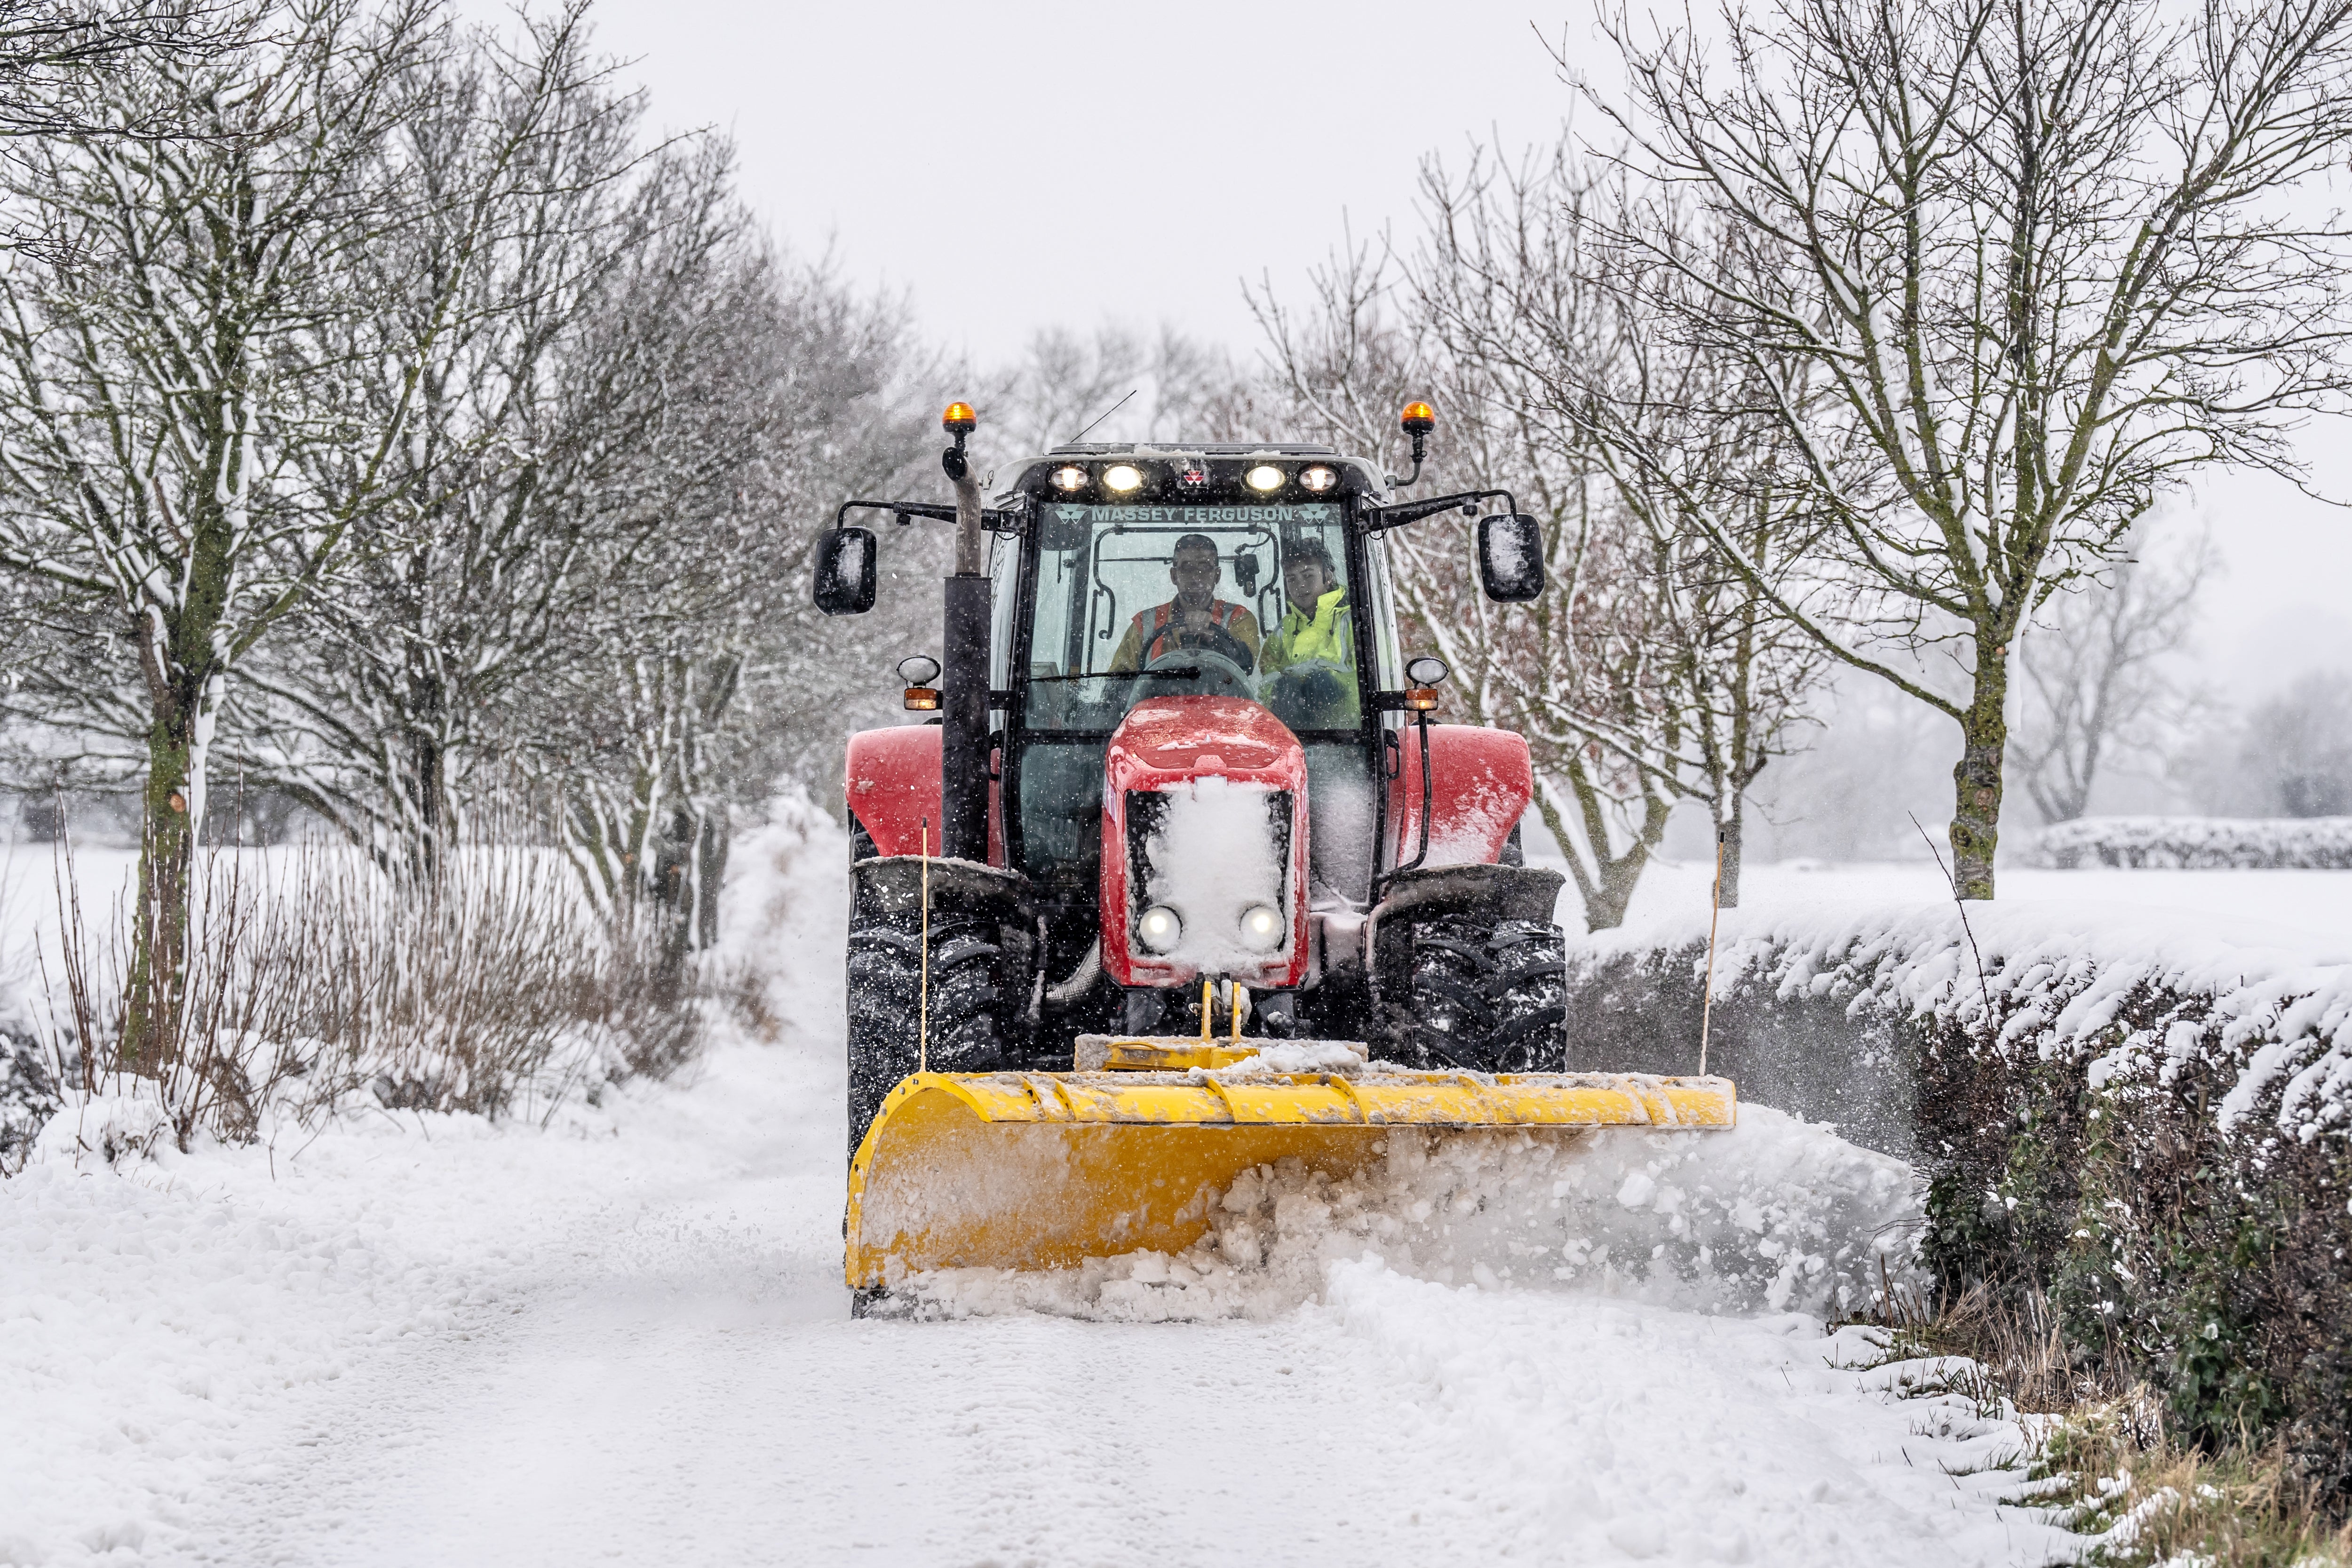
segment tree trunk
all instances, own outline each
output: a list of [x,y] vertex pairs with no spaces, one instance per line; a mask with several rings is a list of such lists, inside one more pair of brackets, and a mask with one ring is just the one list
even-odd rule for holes
[[1954,770],[1957,800],[1949,831],[1955,891],[1960,899],[1991,900],[1995,896],[1995,864],[2002,793],[2002,774],[2006,741],[2007,651],[2003,647],[1987,650],[1980,647],[1971,702],[1961,721],[1964,752]]
[[716,946],[719,932],[719,894],[730,846],[730,821],[723,806],[711,812],[704,820],[698,849],[698,872],[697,885],[697,948],[705,952]]
[[674,808],[666,828],[653,835],[649,851],[655,861],[652,892],[658,910],[660,972],[666,985],[673,991],[682,984],[688,954],[693,949],[697,899],[693,876],[701,827],[684,803]]
[[1569,864],[1583,906],[1588,932],[1615,928],[1622,923],[1643,869],[1664,833],[1672,803],[1655,795],[1645,796],[1643,823],[1632,846],[1621,856],[1610,857],[1604,816],[1596,794],[1584,782],[1571,777],[1570,785],[1583,807],[1593,868],[1589,873],[1578,853],[1575,838],[1568,833],[1565,817],[1551,800],[1549,791],[1538,787],[1537,795],[1538,810]]
[[175,1053],[189,937],[189,889],[197,815],[202,809],[204,757],[197,732],[203,691],[181,669],[162,668],[166,658],[150,640],[147,645],[152,716],[148,735],[149,767],[144,791],[137,910],[119,1064],[121,1070],[151,1077],[161,1071]]
[[1718,824],[1720,865],[1718,902],[1721,909],[1731,909],[1738,907],[1742,858],[1743,817],[1741,810],[1742,796],[1734,795],[1728,816]]
[[1639,844],[1625,856],[1598,862],[1598,889],[1585,900],[1588,931],[1615,929],[1622,923],[1647,858],[1647,847]]
[[443,841],[450,826],[447,810],[447,760],[442,724],[447,697],[442,682],[432,671],[412,671],[409,682],[406,725],[412,826],[415,838],[400,856],[404,870],[427,879],[440,871],[447,847]]

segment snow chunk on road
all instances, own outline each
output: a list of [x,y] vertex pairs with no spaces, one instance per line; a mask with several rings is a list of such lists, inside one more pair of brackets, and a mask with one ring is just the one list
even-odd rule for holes
[[1124,1320],[1269,1317],[1322,1294],[1329,1265],[1370,1257],[1401,1273],[1440,1283],[1574,1289],[1703,1311],[1839,1313],[1866,1304],[1881,1291],[1881,1267],[1899,1281],[1911,1279],[1922,1215],[1920,1184],[1906,1163],[1842,1141],[1832,1130],[1749,1104],[1732,1132],[1669,1133],[1619,1127],[1569,1133],[1504,1130],[1439,1134],[1402,1128],[1391,1134],[1386,1157],[1358,1175],[1335,1181],[1290,1162],[1244,1173],[1212,1210],[1212,1232],[1182,1255],[1132,1254],[1054,1272],[950,1269],[910,1278],[898,1292],[919,1313],[956,1316],[1028,1310]]

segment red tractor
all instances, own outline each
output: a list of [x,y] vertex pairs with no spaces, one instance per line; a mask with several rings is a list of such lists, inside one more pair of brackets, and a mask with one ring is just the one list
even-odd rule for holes
[[855,1151],[887,1096],[911,1075],[1070,1071],[1083,1039],[1217,1037],[1358,1042],[1407,1067],[1504,1074],[1557,1072],[1564,1066],[1563,936],[1551,916],[1561,877],[1523,865],[1519,824],[1533,792],[1526,742],[1507,731],[1430,721],[1446,667],[1404,648],[1392,613],[1390,531],[1500,499],[1476,527],[1477,570],[1489,598],[1526,602],[1545,586],[1539,531],[1502,490],[1390,500],[1417,479],[1433,416],[1421,403],[1405,410],[1414,474],[1398,481],[1366,460],[1309,445],[1070,445],[1011,466],[1011,482],[983,504],[964,448],[971,410],[951,406],[945,464],[958,503],[854,500],[844,506],[818,554],[815,600],[830,615],[872,606],[877,538],[846,520],[858,508],[961,523],[962,569],[947,582],[944,665],[922,656],[901,664],[908,708],[935,713],[923,724],[859,732],[846,754],[855,894],[848,943],[849,1140]]

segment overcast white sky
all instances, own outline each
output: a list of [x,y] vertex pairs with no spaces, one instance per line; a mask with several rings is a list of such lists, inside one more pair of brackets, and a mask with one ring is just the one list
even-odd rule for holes
[[[909,291],[929,333],[985,363],[1008,357],[1040,326],[1165,322],[1248,352],[1256,339],[1240,285],[1265,275],[1290,295],[1351,223],[1358,234],[1412,227],[1416,163],[1431,150],[1455,157],[1471,138],[1496,132],[1512,146],[1555,136],[1571,99],[1536,34],[1566,42],[1598,79],[1614,79],[1582,0],[1570,10],[1531,11],[1522,0],[1454,0],[1448,5],[1210,0],[1182,7],[1038,3],[755,5],[726,0],[597,0],[599,37],[650,90],[655,122],[676,130],[711,124],[737,139],[744,193],[780,236],[805,253],[831,246],[851,278]],[[2352,668],[2352,514],[2311,503],[2275,481],[2221,479],[2200,499],[2231,567],[2209,596],[2204,646],[2213,677],[2255,695],[2309,668]],[[2339,431],[2313,432],[2307,442],[2332,494],[2352,496],[2352,460]]]

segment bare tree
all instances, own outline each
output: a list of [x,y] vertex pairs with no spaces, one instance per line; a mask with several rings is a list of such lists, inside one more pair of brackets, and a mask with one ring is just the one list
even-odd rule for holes
[[113,73],[171,62],[185,65],[228,53],[246,45],[263,23],[266,7],[206,0],[140,0],[116,5],[98,0],[0,0],[0,137],[173,137],[199,130],[166,102],[151,101],[134,114],[109,81]]
[[590,369],[576,363],[582,341],[611,332],[594,315],[622,308],[623,282],[643,254],[659,252],[675,279],[698,274],[693,255],[732,236],[724,158],[639,146],[636,98],[612,89],[608,64],[590,55],[583,4],[526,25],[516,45],[477,31],[448,56],[419,67],[418,92],[443,109],[400,126],[384,149],[416,187],[436,194],[356,258],[374,307],[342,322],[353,397],[380,417],[412,405],[386,465],[405,503],[364,520],[345,583],[306,605],[307,631],[255,665],[230,742],[248,774],[289,791],[395,867],[428,869],[471,793],[473,767],[497,756],[500,713],[542,660],[572,651],[557,632],[579,598],[605,590],[583,579],[583,511],[569,498],[606,479],[663,410],[624,361]]
[[[1664,826],[1655,806],[1688,799],[1706,805],[1722,850],[1724,903],[1738,904],[1746,794],[1765,765],[1794,744],[1828,658],[1765,604],[1747,578],[1722,560],[1712,538],[1733,537],[1755,572],[1784,594],[1803,594],[1799,581],[1813,532],[1778,423],[1760,411],[1748,359],[1676,334],[1674,320],[1654,310],[1646,279],[1618,275],[1619,258],[1600,243],[1601,211],[1624,204],[1602,169],[1563,142],[1545,159],[1512,166],[1480,152],[1458,182],[1432,163],[1423,175],[1431,237],[1413,271],[1418,297],[1485,426],[1513,433],[1498,471],[1530,472],[1555,466],[1585,495],[1565,583],[1580,622],[1560,668],[1537,671],[1519,705],[1545,711],[1645,782],[1652,844]],[[1774,258],[1685,233],[1680,249],[1706,248],[1717,269],[1769,268]],[[1621,916],[1638,862],[1619,870],[1596,866],[1604,903]]]
[[2076,586],[2045,606],[2021,649],[2022,698],[2009,762],[2045,825],[2084,816],[2102,770],[2133,758],[2158,756],[2189,722],[2197,701],[2177,664],[2194,630],[2196,599],[2219,563],[2209,536],[2201,536],[2168,560],[2125,559],[2111,568],[2103,583]]
[[646,259],[613,320],[660,416],[626,444],[627,461],[568,500],[584,510],[583,580],[596,589],[573,597],[556,659],[549,661],[512,744],[534,773],[562,793],[563,841],[592,895],[615,909],[649,899],[672,911],[672,952],[706,942],[715,931],[715,895],[726,852],[730,809],[770,790],[780,776],[837,775],[842,717],[883,696],[891,645],[929,640],[909,620],[935,598],[895,592],[889,612],[853,629],[819,615],[805,597],[814,544],[841,500],[889,483],[919,443],[899,311],[852,295],[822,269],[793,268],[740,232],[686,269]]
[[[452,112],[405,132],[401,153],[437,190],[470,193],[463,221],[436,214],[384,235],[369,260],[381,309],[356,327],[407,343],[469,235],[485,236],[451,327],[424,343],[415,412],[394,457],[409,505],[373,519],[341,591],[309,603],[303,637],[283,640],[250,673],[229,733],[251,775],[294,794],[394,866],[425,871],[465,815],[528,789],[596,902],[616,914],[662,909],[673,956],[710,937],[731,811],[788,778],[838,778],[838,720],[870,676],[923,595],[906,595],[854,626],[821,620],[805,602],[808,552],[840,499],[884,484],[911,449],[905,377],[920,370],[898,301],[865,299],[764,245],[733,194],[731,149],[708,137],[643,148],[635,98],[610,90],[606,65],[587,56],[577,8],[529,27],[520,50],[478,37],[439,72]],[[403,353],[355,357],[354,386],[377,405],[397,397]],[[520,159],[499,153],[520,125],[534,127]]]
[[[367,310],[354,260],[426,195],[404,184],[382,147],[394,127],[433,110],[411,91],[416,64],[440,39],[428,0],[363,16],[354,0],[312,0],[280,16],[283,33],[268,46],[121,76],[126,121],[155,115],[195,128],[184,140],[42,139],[5,164],[6,199],[35,231],[88,237],[93,266],[36,252],[0,277],[0,564],[100,607],[137,661],[141,689],[51,692],[143,749],[145,845],[142,858],[129,1063],[146,1063],[171,1031],[188,931],[188,865],[205,805],[209,752],[232,677],[272,629],[348,568],[354,527],[398,498],[390,458],[412,411],[420,356],[406,359],[390,407],[368,408],[345,396],[352,367],[342,326]],[[436,305],[440,323],[457,295],[454,276]]]
[[1303,310],[1284,304],[1267,279],[1250,294],[1274,374],[1261,395],[1266,416],[1289,439],[1320,439],[1397,467],[1396,412],[1410,399],[1432,400],[1445,421],[1423,482],[1506,485],[1544,527],[1549,592],[1528,606],[1496,606],[1482,595],[1465,531],[1437,519],[1382,536],[1403,637],[1444,658],[1469,719],[1508,725],[1528,738],[1539,815],[1565,855],[1591,929],[1620,924],[1635,883],[1664,835],[1675,797],[1658,774],[1630,763],[1621,750],[1596,742],[1579,721],[1593,709],[1610,712],[1621,729],[1652,703],[1651,666],[1609,656],[1629,628],[1621,593],[1636,570],[1594,503],[1591,464],[1563,430],[1456,363],[1386,247],[1351,238],[1308,279],[1312,300]]
[[[1752,235],[1789,259],[1787,270],[1738,281],[1659,241],[1672,226],[1626,224],[1623,247],[1682,286],[1657,295],[1690,341],[1748,355],[1813,492],[1806,505],[1832,530],[1823,558],[1872,608],[1864,637],[1777,590],[1733,534],[1701,519],[1712,540],[1778,610],[1835,658],[1874,673],[1952,720],[1962,732],[1950,841],[1964,897],[1993,896],[2012,651],[2028,615],[2108,557],[2159,492],[2217,462],[2300,473],[2285,428],[2296,413],[2339,400],[2347,233],[2336,218],[2308,219],[2287,193],[2339,161],[2352,131],[2346,68],[2352,5],[2333,0],[2244,6],[2211,0],[2180,13],[2155,0],[1789,0],[1764,14],[1731,9],[1720,74],[1689,29],[1636,34],[1623,11],[1607,25],[1632,80],[1629,105],[1596,100],[1630,140],[1629,167],[1698,208],[1719,233]],[[1877,653],[1873,641],[1948,652],[1959,679],[1921,679]],[[1780,365],[1805,367],[1803,390],[1780,381]]]
[[[1365,245],[1342,253],[1313,277],[1314,308],[1294,313],[1264,290],[1255,300],[1280,381],[1265,396],[1288,430],[1394,458],[1394,413],[1409,396],[1430,396],[1445,413],[1447,434],[1430,483],[1504,484],[1543,525],[1550,590],[1531,605],[1496,605],[1482,595],[1465,526],[1435,520],[1384,538],[1406,633],[1446,659],[1469,719],[1511,727],[1528,740],[1539,814],[1564,852],[1591,929],[1617,926],[1677,803],[1709,788],[1705,731],[1727,710],[1693,709],[1702,683],[1725,674],[1726,625],[1689,599],[1697,555],[1653,535],[1612,483],[1577,421],[1560,414],[1544,376],[1562,376],[1559,356],[1606,353],[1607,324],[1591,287],[1547,260],[1488,278],[1444,234],[1397,286],[1390,264]],[[1503,221],[1535,220],[1547,205],[1538,199]],[[1533,292],[1559,289],[1540,309]]]
[[2306,817],[2352,815],[2352,677],[2341,669],[2310,670],[2245,714],[2227,752],[2229,765],[2203,780],[2208,808],[2232,814]]

